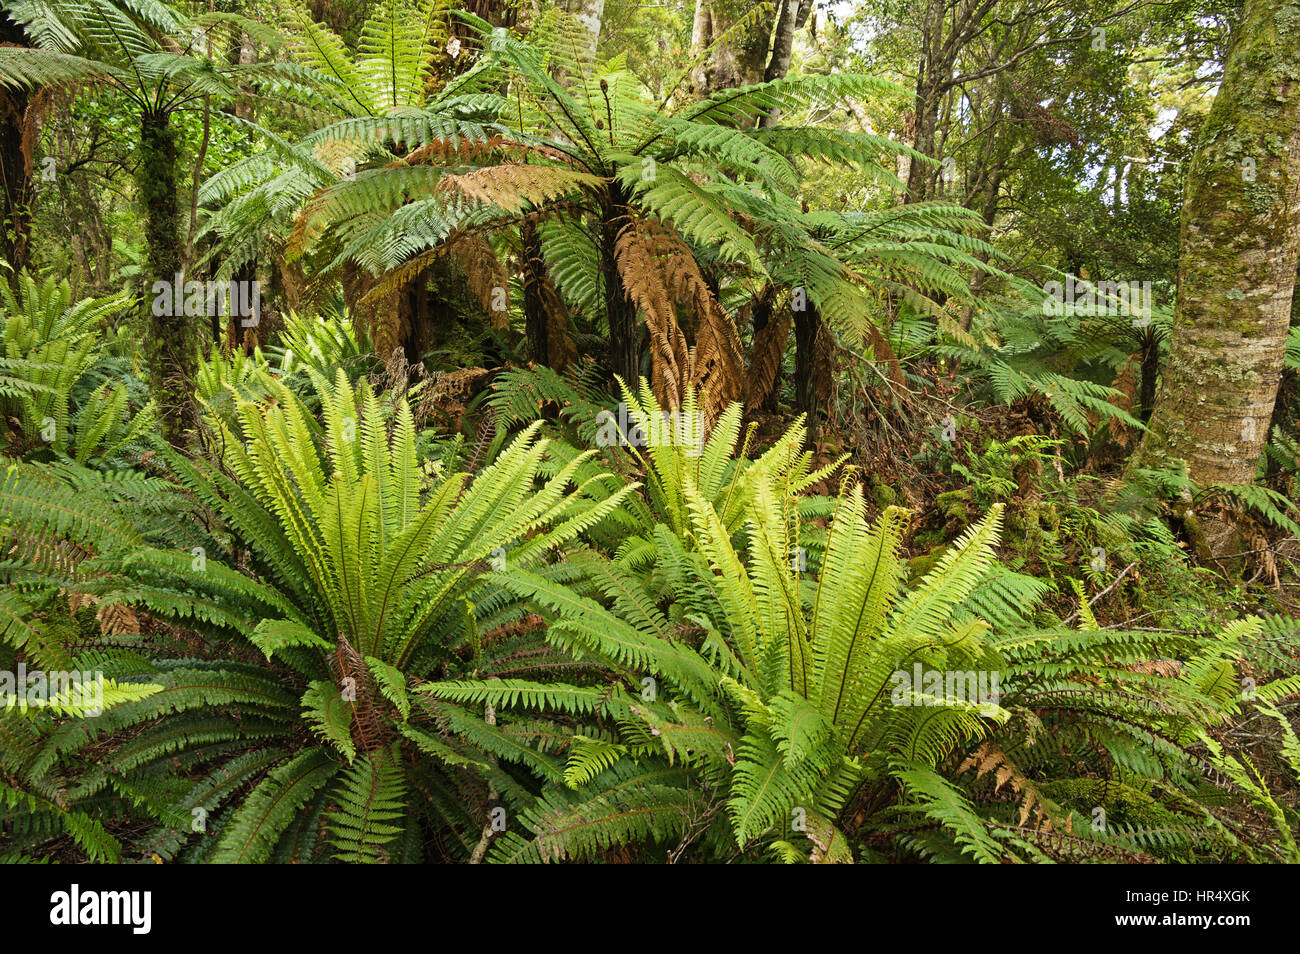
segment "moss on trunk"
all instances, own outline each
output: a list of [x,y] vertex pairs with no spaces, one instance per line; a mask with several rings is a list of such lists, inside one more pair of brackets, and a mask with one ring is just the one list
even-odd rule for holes
[[1148,431],[1129,468],[1151,468],[1183,460],[1197,485],[1251,482],[1265,442],[1281,374],[1300,239],[1300,0],[1247,0],[1244,16],[1229,55],[1223,82],[1205,123],[1189,177],[1183,213],[1177,308],[1170,350]]
[[177,151],[176,137],[167,112],[146,111],[142,114],[140,160],[136,172],[137,199],[144,224],[146,244],[144,309],[147,334],[144,346],[148,360],[152,394],[159,407],[164,437],[176,447],[192,442],[196,433],[197,416],[192,387],[197,366],[193,326],[196,319],[184,314],[185,309],[154,308],[153,282],[175,283],[182,267],[179,202],[176,185]]

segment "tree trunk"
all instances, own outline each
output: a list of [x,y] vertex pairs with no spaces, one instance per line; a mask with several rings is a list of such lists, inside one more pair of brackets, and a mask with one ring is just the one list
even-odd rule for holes
[[[154,282],[176,283],[182,267],[181,217],[177,189],[177,143],[166,112],[147,111],[142,114],[140,161],[136,170],[137,200],[144,225],[146,245],[144,274],[146,322],[148,337],[144,344],[148,359],[152,393],[159,409],[163,435],[172,445],[181,446],[193,439],[197,421],[192,385],[197,366],[193,328],[195,317],[185,315],[186,308],[155,307],[157,295],[151,290]],[[184,287],[179,292],[183,303]]]
[[618,235],[628,221],[627,197],[616,183],[611,186],[602,214],[601,261],[607,318],[609,326],[612,370],[632,389],[636,388],[640,375],[639,329],[637,322],[637,311],[626,291],[617,264],[615,250]]
[[702,58],[713,37],[712,7],[709,0],[696,0],[692,29],[690,53],[692,63],[696,63],[691,72],[691,81],[694,92],[701,96],[706,95],[711,85],[711,78],[709,74],[707,58]]
[[[783,0],[775,29],[771,54],[763,78],[767,82],[783,78],[788,74],[792,53],[795,33],[805,24],[812,8],[812,0]],[[780,117],[780,108],[774,108],[762,117],[761,125],[768,128],[776,127]]]
[[813,302],[807,301],[804,308],[794,310],[794,329],[796,350],[795,363],[795,393],[798,409],[806,415],[806,447],[811,448],[815,444],[823,395],[828,382],[828,368],[824,367],[825,349],[820,338],[825,334],[819,312]]
[[[31,169],[23,148],[23,137],[26,111],[30,100],[28,92],[20,86],[0,88],[0,177],[3,194],[0,223],[0,255],[14,270],[8,273],[11,280],[27,261],[30,232]],[[0,13],[0,45],[29,46],[23,28],[5,15]]]
[[[1285,434],[1295,434],[1300,428],[1300,376],[1295,371],[1287,370],[1284,374],[1274,407],[1274,412],[1268,431],[1270,436],[1275,428],[1280,428]],[[1270,456],[1267,461],[1264,484],[1284,494],[1287,490],[1286,477],[1287,468],[1279,461]],[[1300,467],[1300,459],[1291,460],[1291,467]]]
[[568,7],[568,11],[573,14],[589,35],[589,47],[588,52],[594,54],[596,49],[602,25],[605,0],[572,0]]
[[[925,156],[935,157],[935,142],[939,110],[945,85],[952,75],[951,43],[943,43],[945,22],[945,5],[943,0],[932,0],[925,15],[921,33],[921,55],[917,75],[912,146]],[[908,169],[906,202],[911,203],[923,201],[930,197],[933,186],[934,174],[929,164],[911,161]]]
[[[940,83],[932,80],[923,73],[918,82],[915,132],[912,147],[923,155],[935,158],[939,109],[941,100]],[[917,203],[932,198],[937,177],[936,169],[929,164],[912,160],[909,165],[907,183],[907,203]]]
[[764,81],[770,81],[784,77],[788,72],[793,49],[793,42],[795,34],[806,22],[812,8],[812,0],[783,0],[778,17],[773,40],[771,55],[764,74]]
[[529,357],[536,364],[547,365],[549,356],[548,323],[542,296],[542,281],[545,271],[540,240],[534,222],[530,220],[524,222],[520,229],[521,239],[521,255],[523,271],[525,328]]
[[1230,51],[1223,81],[1206,121],[1189,176],[1183,215],[1177,305],[1169,355],[1148,430],[1129,468],[1151,467],[1184,460],[1196,485],[1251,483],[1268,431],[1282,369],[1300,242],[1300,69],[1300,0],[1249,0]]
[[[744,17],[752,12],[752,6],[740,0],[697,0],[692,29],[691,57],[693,62],[708,50],[708,56],[693,69],[692,80],[695,95],[702,97],[719,90],[762,81],[771,60],[769,53],[773,48],[773,34],[784,8],[779,2],[771,8],[771,16],[751,23],[747,28],[734,31],[722,42],[717,42]],[[798,0],[791,0],[791,4],[798,5]]]

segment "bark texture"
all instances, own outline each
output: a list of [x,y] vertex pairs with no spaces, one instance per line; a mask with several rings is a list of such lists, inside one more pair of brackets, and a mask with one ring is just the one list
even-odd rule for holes
[[145,345],[153,395],[158,405],[165,439],[179,447],[193,439],[197,418],[193,395],[193,382],[197,364],[194,319],[185,315],[183,307],[180,314],[154,314],[162,309],[152,307],[155,298],[151,285],[157,281],[173,283],[183,264],[180,205],[177,189],[177,142],[167,113],[146,111],[141,116],[141,158],[136,171],[137,199],[145,226],[146,254],[144,309],[148,335]]
[[[12,265],[11,278],[26,264],[30,232],[30,211],[32,171],[30,157],[23,148],[25,120],[30,98],[28,92],[20,87],[0,89],[0,185],[3,195],[3,206],[0,210],[0,257]],[[22,26],[0,12],[0,45],[24,47],[28,44]]]
[[639,380],[641,351],[637,311],[628,294],[618,267],[616,251],[618,236],[629,221],[628,210],[628,197],[616,182],[611,185],[602,210],[601,241],[601,260],[606,309],[610,335],[611,365],[615,373],[630,387],[634,388]]
[[596,49],[601,31],[605,4],[605,0],[572,0],[567,9],[573,14],[589,35],[589,52],[594,53]]
[[811,302],[807,302],[806,307],[792,312],[796,350],[795,361],[795,394],[797,406],[806,416],[806,448],[814,448],[820,427],[820,413],[829,395],[832,378],[831,367],[832,353],[829,330],[825,326],[817,309]]
[[[752,19],[745,28],[732,30],[740,21],[753,12],[753,7],[744,0],[697,0],[692,27],[691,61],[703,58],[693,70],[692,79],[695,94],[701,97],[718,90],[764,81],[768,65],[773,44],[773,36],[787,3],[794,9],[798,7],[798,0],[780,0],[772,5],[769,17]],[[786,31],[793,37],[793,18]]]
[[1300,242],[1300,0],[1247,0],[1243,20],[1229,54],[1224,80],[1205,123],[1189,177],[1183,213],[1177,305],[1169,355],[1145,438],[1129,467],[1151,467],[1185,460],[1190,478],[1198,485],[1252,482],[1267,435],[1281,376]]

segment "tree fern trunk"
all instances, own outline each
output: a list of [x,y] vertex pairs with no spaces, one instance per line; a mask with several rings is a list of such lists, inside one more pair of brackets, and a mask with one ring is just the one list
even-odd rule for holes
[[[185,308],[160,309],[151,306],[156,297],[151,290],[153,282],[175,283],[182,266],[181,218],[177,191],[177,143],[166,112],[145,111],[142,115],[140,160],[136,170],[136,192],[145,231],[145,306],[148,337],[144,347],[149,360],[152,393],[158,405],[165,438],[180,447],[193,437],[197,419],[192,387],[196,368],[195,337],[191,329],[194,319],[185,315]],[[165,314],[170,310],[180,314]]]
[[[247,354],[251,354],[255,345],[263,340],[264,329],[260,327],[252,328],[243,328],[241,317],[235,314],[233,309],[227,320],[226,334],[229,346],[233,350],[240,350]],[[244,263],[234,270],[231,277],[235,282],[251,282],[257,279],[257,261],[253,260]],[[265,321],[265,309],[262,310],[262,320]]]
[[421,364],[425,353],[432,347],[434,331],[430,314],[428,298],[428,270],[418,274],[401,292],[398,299],[398,306],[401,312],[398,323],[405,329],[402,346],[408,369]]
[[639,379],[640,367],[639,331],[636,318],[636,309],[627,293],[617,263],[615,250],[618,235],[628,222],[627,198],[617,186],[613,186],[603,209],[601,243],[602,260],[601,265],[607,318],[610,332],[611,368],[630,388],[635,388]]
[[821,350],[819,339],[823,332],[819,312],[810,301],[803,310],[794,310],[794,327],[796,350],[795,373],[795,393],[798,407],[806,416],[807,446],[812,447],[816,441],[821,401],[827,371],[818,359]]
[[[783,315],[779,317],[773,313],[773,299],[769,290],[759,297],[753,312],[753,332],[746,381],[746,411],[752,414],[760,407],[771,414],[778,413],[781,388],[782,360],[788,341],[790,326]],[[770,382],[767,374],[770,367]]]
[[[12,266],[10,280],[26,263],[30,230],[31,172],[23,147],[23,126],[30,95],[23,88],[16,86],[0,89],[0,185],[3,191],[3,217],[0,221],[0,256]],[[0,13],[0,44],[24,47],[28,45],[22,26]]]
[[520,228],[523,276],[525,331],[530,360],[540,365],[547,364],[549,353],[547,332],[548,328],[547,317],[541,295],[541,283],[544,267],[541,246],[534,221],[525,221]]
[[1139,388],[1139,418],[1144,424],[1148,422],[1153,411],[1158,378],[1160,349],[1156,335],[1149,334],[1144,336],[1140,369],[1141,374]]
[[1300,0],[1248,0],[1228,58],[1224,79],[1204,126],[1189,178],[1183,214],[1177,304],[1169,356],[1147,432],[1129,467],[1152,467],[1176,460],[1186,461],[1190,477],[1199,485],[1252,482],[1267,435],[1281,374],[1300,244]]

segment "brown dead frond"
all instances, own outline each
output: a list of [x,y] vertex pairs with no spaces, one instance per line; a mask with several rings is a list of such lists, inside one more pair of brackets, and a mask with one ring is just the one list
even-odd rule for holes
[[[1130,414],[1134,413],[1140,386],[1140,369],[1136,361],[1130,360],[1119,371],[1110,386],[1120,393],[1113,397],[1111,403]],[[1107,422],[1113,438],[1120,447],[1127,450],[1135,446],[1138,435],[1135,430],[1118,419],[1112,418]],[[1090,416],[1090,420],[1095,418],[1095,414]]]
[[692,357],[685,335],[678,324],[674,299],[670,292],[669,276],[673,271],[664,261],[682,253],[674,234],[656,220],[634,218],[618,235],[615,248],[616,264],[629,298],[644,314],[650,336],[652,367],[651,385],[657,401],[665,410],[679,408],[684,401],[685,389],[693,378]]
[[118,636],[125,635],[138,635],[141,631],[139,618],[136,612],[132,607],[120,604],[108,604],[100,607],[96,612],[96,618],[104,635]]
[[1041,795],[1032,782],[1025,777],[1001,748],[989,741],[982,745],[958,767],[957,773],[974,768],[977,780],[992,773],[994,783],[993,794],[998,794],[1006,785],[1014,798],[1019,810],[1019,826],[1023,827],[1032,816],[1036,827],[1051,829],[1052,823]]
[[505,299],[508,288],[509,278],[504,266],[488,241],[475,233],[459,233],[451,238],[444,246],[445,250],[456,262],[465,276],[470,291],[478,301],[494,327],[501,329],[509,327],[508,303]]
[[338,637],[335,653],[329,658],[337,683],[346,688],[345,700],[351,707],[353,740],[359,752],[375,752],[389,741],[391,733],[384,715],[382,700],[366,662],[341,633]]
[[75,591],[67,592],[70,613],[74,615],[83,608],[90,606],[96,606],[95,616],[102,634],[106,636],[140,635],[142,631],[140,618],[135,609],[126,605],[114,603],[102,604],[99,598],[91,594]]
[[504,164],[477,169],[467,173],[441,176],[434,192],[449,199],[454,197],[495,207],[511,213],[522,212],[527,205],[540,206],[578,191],[603,186],[604,180],[595,176],[555,166],[530,165],[519,163]]
[[[773,388],[783,357],[793,323],[793,314],[789,308],[775,309],[775,290],[769,284],[755,301],[753,308],[756,324],[751,351],[750,363],[745,383],[744,403],[748,409],[755,409],[765,401]],[[766,319],[760,324],[760,318]]]
[[[680,407],[686,387],[698,387],[700,411],[706,431],[728,405],[742,398],[745,373],[742,349],[735,323],[721,306],[700,270],[692,251],[677,233],[659,220],[635,218],[621,231],[615,247],[618,270],[631,299],[644,312],[651,335],[653,366],[652,384],[657,399],[665,409]],[[677,318],[679,307],[695,317],[695,346],[690,348]]]
[[412,151],[400,161],[405,164],[464,165],[472,162],[480,164],[485,158],[509,155],[524,160],[532,153],[554,161],[563,162],[569,159],[562,152],[545,146],[522,143],[504,136],[497,135],[481,140],[472,140],[464,138],[436,139]]

